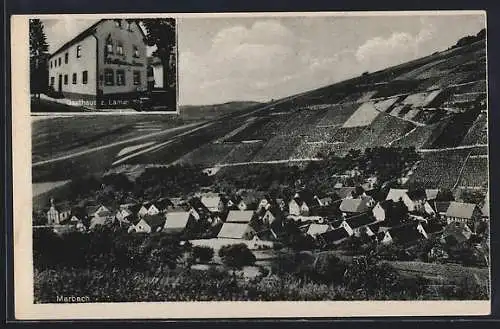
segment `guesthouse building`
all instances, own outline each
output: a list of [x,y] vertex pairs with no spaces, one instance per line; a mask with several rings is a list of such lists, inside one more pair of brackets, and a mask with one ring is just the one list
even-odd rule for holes
[[70,99],[70,105],[86,107],[95,109],[125,107],[130,106],[132,100],[137,98],[139,93],[147,89],[147,59],[145,37],[144,32],[136,20],[122,19],[101,19],[53,52],[48,61],[49,83],[50,93],[56,97]]

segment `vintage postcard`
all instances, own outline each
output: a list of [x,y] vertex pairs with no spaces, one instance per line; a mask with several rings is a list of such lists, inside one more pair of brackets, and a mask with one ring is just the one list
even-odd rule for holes
[[60,15],[14,16],[12,20],[13,73],[13,88],[14,244],[16,315],[19,319],[95,319],[303,317],[485,315],[490,313],[490,240],[486,13],[482,11],[437,11],[429,12],[366,12],[187,14]]

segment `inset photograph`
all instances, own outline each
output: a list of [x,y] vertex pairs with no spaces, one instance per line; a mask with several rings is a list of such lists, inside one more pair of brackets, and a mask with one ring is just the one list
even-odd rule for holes
[[31,113],[72,112],[96,112],[177,111],[177,71],[176,22],[174,18],[135,19],[83,19],[67,18],[30,19],[29,25],[30,77]]

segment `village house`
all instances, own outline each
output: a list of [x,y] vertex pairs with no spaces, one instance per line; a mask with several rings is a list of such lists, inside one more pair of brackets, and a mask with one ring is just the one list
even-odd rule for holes
[[356,237],[360,237],[364,234],[370,237],[374,236],[377,232],[376,230],[375,232],[369,227],[377,223],[378,223],[377,219],[368,213],[363,213],[363,214],[356,216],[351,217],[346,219],[344,224],[342,226],[348,225],[351,229],[353,233]]
[[238,209],[242,211],[251,210],[257,210],[260,201],[258,197],[256,195],[252,194],[245,194],[247,195],[240,196],[236,205]]
[[402,202],[395,202],[392,200],[384,200],[377,203],[375,207],[372,209],[372,213],[375,218],[380,222],[385,221],[389,223],[399,223],[403,221],[407,218],[407,213],[408,211],[406,205]]
[[352,230],[350,228],[346,228],[342,226],[342,227],[327,231],[317,236],[317,241],[324,247],[333,245],[337,245],[341,243],[352,236],[353,234]]
[[147,214],[141,218],[138,223],[130,227],[134,229],[130,231],[134,231],[137,233],[147,233],[160,232],[164,228],[166,219],[164,215],[157,214],[155,215],[149,215]]
[[218,195],[216,196],[203,196],[201,197],[201,201],[206,208],[212,213],[216,212],[220,213],[225,211],[226,207],[226,204],[225,199]]
[[139,92],[147,90],[147,59],[145,37],[143,30],[135,20],[125,19],[101,19],[53,52],[48,61],[49,85],[54,92],[78,105],[97,109],[102,108],[122,107],[129,104],[131,100],[136,98]]
[[188,204],[189,208],[189,211],[197,221],[202,220],[209,220],[211,217],[211,213],[207,207],[201,202],[200,198],[196,197],[194,197],[189,200]]
[[371,202],[365,200],[360,198],[356,198],[358,199],[344,199],[341,204],[339,208],[345,218],[346,217],[356,215],[367,212],[371,210],[370,206]]
[[405,224],[398,226],[393,227],[388,229],[381,233],[379,240],[382,244],[391,244],[393,243],[405,245],[423,239],[427,239],[428,237],[427,233],[421,224],[412,223],[410,224]]
[[216,238],[223,239],[232,239],[251,240],[254,236],[256,234],[255,230],[251,227],[249,223],[227,222],[223,224]]
[[453,222],[460,222],[465,223],[472,227],[480,220],[482,215],[480,210],[478,206],[470,203],[466,203],[451,201],[444,215],[447,225]]
[[409,212],[414,212],[425,213],[429,215],[436,215],[434,210],[427,200],[427,195],[425,191],[412,191],[410,192],[406,189],[397,189],[391,188],[385,200],[391,200],[395,202],[402,201],[407,207]]
[[226,219],[226,223],[250,223],[254,220],[256,216],[254,211],[248,210],[241,211],[239,210],[230,210]]
[[173,211],[166,214],[166,220],[163,231],[168,233],[179,234],[184,232],[192,228],[196,225],[196,220],[190,212],[182,211]]
[[289,215],[296,215],[309,216],[311,209],[318,207],[321,205],[318,197],[310,191],[306,190],[301,191],[296,193],[293,197],[289,202]]
[[283,215],[280,209],[276,207],[271,207],[267,209],[262,217],[262,221],[264,225],[269,225],[273,224],[277,220],[281,221],[283,216]]
[[56,205],[54,200],[52,197],[50,201],[51,204],[49,209],[46,214],[47,214],[47,221],[48,225],[57,225],[69,218],[69,217],[71,213],[71,208],[68,204],[64,203],[59,205]]
[[314,238],[315,238],[319,235],[324,233],[330,230],[332,230],[331,226],[327,224],[317,224],[314,223],[310,224],[306,234]]

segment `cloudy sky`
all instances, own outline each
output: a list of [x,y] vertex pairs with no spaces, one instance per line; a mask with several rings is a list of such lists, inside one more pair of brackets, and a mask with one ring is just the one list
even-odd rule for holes
[[[245,18],[241,17],[178,18],[179,64],[179,104],[210,104],[238,100],[248,100],[265,101],[294,94],[359,75],[366,71],[371,72],[446,49],[463,36],[476,33],[485,26],[484,15],[469,15],[392,16],[270,17]],[[94,22],[89,20],[69,21],[62,20],[50,21],[45,20],[44,24],[51,51]]]

